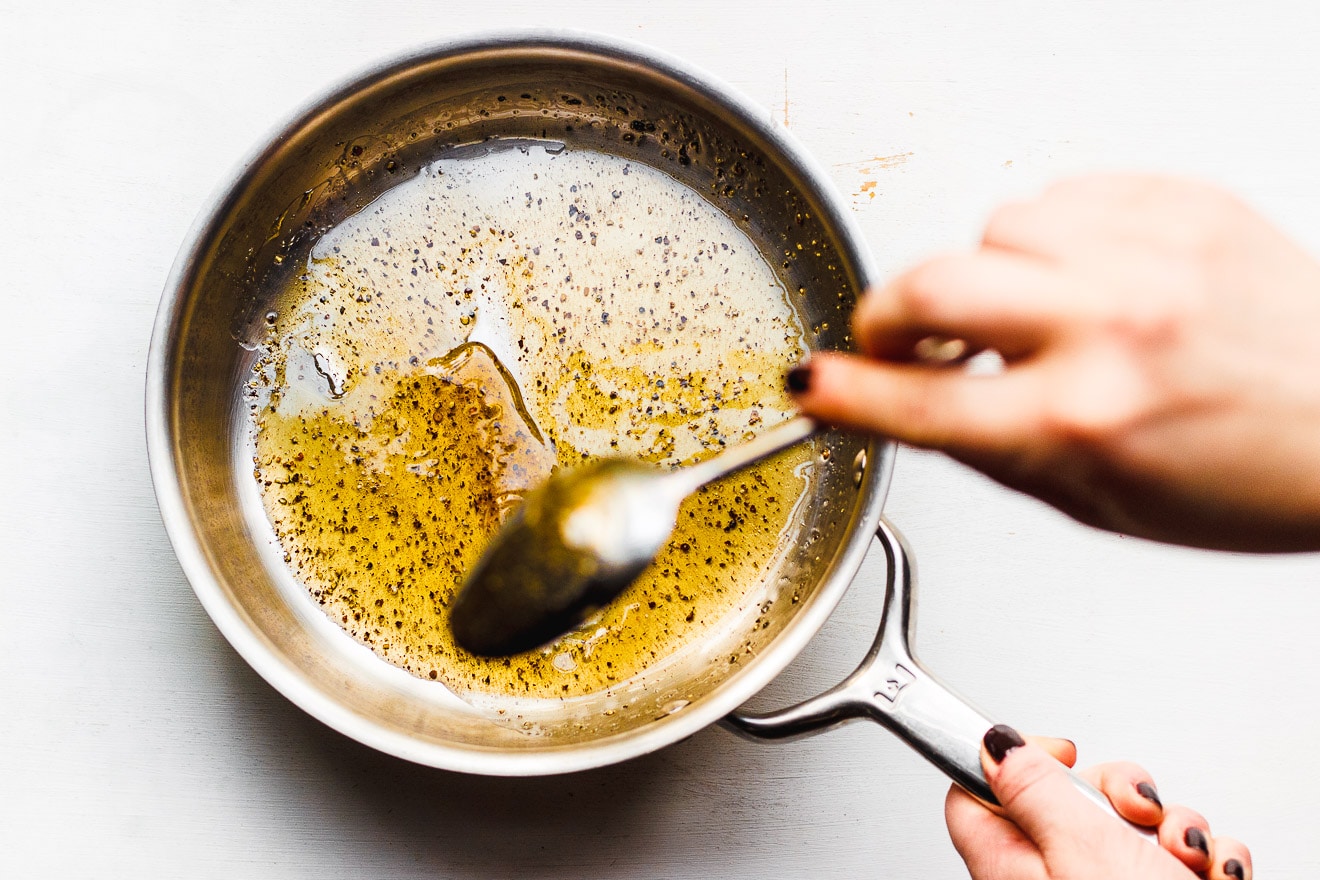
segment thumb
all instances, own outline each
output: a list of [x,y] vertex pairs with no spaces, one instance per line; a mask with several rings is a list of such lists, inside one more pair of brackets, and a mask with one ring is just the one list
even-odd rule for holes
[[1064,766],[1037,745],[1029,744],[1012,728],[1005,725],[995,725],[984,735],[981,755],[982,765],[991,789],[1000,803],[1003,814],[1021,829],[1043,853],[1059,842],[1076,842],[1080,836],[1102,831],[1109,818],[1075,788],[1065,771]]

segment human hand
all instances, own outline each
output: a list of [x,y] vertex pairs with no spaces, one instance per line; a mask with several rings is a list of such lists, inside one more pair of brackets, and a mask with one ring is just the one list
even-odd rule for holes
[[1151,844],[1121,822],[1101,811],[1074,788],[1059,764],[1074,765],[1077,750],[1069,741],[1031,737],[1027,743],[1011,728],[996,725],[984,737],[981,758],[986,777],[1002,808],[994,811],[956,786],[950,789],[945,806],[946,821],[953,844],[965,862],[973,880],[1085,880],[1124,877],[1134,880],[1193,880],[1194,875],[1216,880],[1249,880],[1253,869],[1247,848],[1235,839],[1212,837],[1205,818],[1183,806],[1162,807],[1150,775],[1130,762],[1102,764],[1079,773],[1107,796],[1117,812],[1131,823],[1158,829],[1159,847]]
[[[1088,524],[1139,536],[1196,546],[1253,551],[1320,549],[1320,265],[1238,200],[1208,186],[1155,177],[1095,176],[1058,183],[1033,202],[1004,206],[992,217],[977,251],[931,259],[865,296],[855,312],[854,333],[863,356],[821,353],[789,376],[802,410],[834,425],[877,433],[918,446],[941,449],[1011,487],[1035,495]],[[913,346],[931,336],[963,340],[971,350],[994,349],[1004,357],[1005,369],[989,376],[916,360]]]

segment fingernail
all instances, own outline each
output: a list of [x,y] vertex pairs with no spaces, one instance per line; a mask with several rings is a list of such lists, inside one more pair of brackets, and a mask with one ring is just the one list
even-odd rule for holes
[[810,387],[812,375],[812,368],[808,361],[791,368],[786,377],[786,384],[789,391],[798,394],[806,392]]
[[1199,828],[1193,827],[1189,827],[1185,833],[1184,838],[1184,842],[1189,847],[1198,850],[1207,855],[1209,854],[1208,842],[1206,836]]
[[913,351],[917,360],[928,363],[953,365],[963,362],[969,353],[969,348],[966,342],[961,339],[938,336],[929,336],[918,341],[915,345]]
[[1025,742],[1014,728],[1000,724],[994,726],[987,731],[983,738],[984,745],[991,758],[996,764],[1000,764],[1009,752],[1026,744]]
[[1227,859],[1223,866],[1223,871],[1226,875],[1240,880],[1244,880],[1245,872],[1243,865],[1237,859]]
[[1136,790],[1141,796],[1157,806],[1162,808],[1162,803],[1154,786],[1147,782],[1142,781],[1136,785]]

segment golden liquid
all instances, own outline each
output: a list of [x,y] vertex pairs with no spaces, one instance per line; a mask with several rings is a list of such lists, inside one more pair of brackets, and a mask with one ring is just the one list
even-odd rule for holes
[[602,154],[530,146],[440,162],[323,237],[272,325],[272,343],[254,378],[255,474],[269,518],[291,569],[333,620],[383,658],[421,677],[440,681],[456,692],[568,698],[609,688],[680,652],[755,598],[772,562],[795,537],[793,512],[806,490],[806,449],[792,451],[701,491],[683,504],[672,540],[638,581],[587,625],[542,650],[493,661],[474,657],[453,644],[445,612],[466,572],[520,496],[555,469],[609,454],[639,457],[667,467],[695,461],[783,420],[792,412],[780,377],[803,354],[801,327],[775,277],[745,235],[712,205],[658,171]]

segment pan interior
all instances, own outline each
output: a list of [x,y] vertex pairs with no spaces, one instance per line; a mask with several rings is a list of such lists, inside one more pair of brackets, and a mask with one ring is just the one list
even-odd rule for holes
[[[725,217],[759,253],[794,318],[795,346],[842,349],[861,271],[840,248],[823,210],[773,148],[699,89],[623,58],[553,47],[504,46],[419,60],[384,71],[330,99],[296,123],[252,164],[205,229],[177,293],[181,303],[169,356],[172,449],[192,524],[223,597],[261,642],[324,695],[357,716],[415,740],[470,750],[540,751],[635,734],[711,698],[820,600],[821,587],[850,537],[859,505],[851,468],[861,442],[837,434],[823,438],[789,467],[810,481],[808,494],[792,512],[793,546],[766,561],[759,592],[725,615],[727,625],[705,632],[702,643],[647,671],[567,699],[539,695],[455,693],[419,670],[406,673],[348,637],[309,596],[274,533],[254,473],[253,412],[271,404],[258,379],[276,368],[270,358],[318,251],[335,229],[378,206],[403,185],[445,169],[516,154],[545,163],[558,156],[604,156],[677,181]],[[348,393],[330,351],[306,351],[298,368],[332,396]],[[498,370],[506,338],[494,333],[465,340],[467,356]],[[474,329],[490,319],[493,302],[484,299],[470,316]],[[742,364],[747,375],[779,374],[784,364]],[[677,464],[685,456],[671,445],[655,453],[661,464]],[[525,475],[549,464],[532,458],[520,463]],[[540,432],[533,417],[516,430]],[[726,339],[730,353],[749,348]]]

